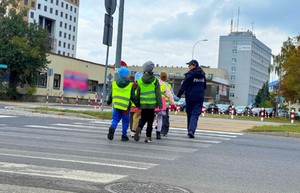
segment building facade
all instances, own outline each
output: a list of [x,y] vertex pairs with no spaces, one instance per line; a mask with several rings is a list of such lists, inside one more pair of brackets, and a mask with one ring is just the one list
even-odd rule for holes
[[41,26],[48,31],[48,35],[49,45],[51,52],[57,54],[76,58],[77,37],[78,29],[79,5],[79,0],[21,0],[21,6],[25,6],[28,10],[27,19],[29,23],[37,23]]
[[229,35],[220,37],[219,46],[219,50],[218,67],[225,69],[229,73],[230,89],[229,94],[231,103],[235,105],[253,105],[255,101],[255,98],[259,90],[262,88],[263,84],[269,81],[270,76],[269,73],[269,68],[271,61],[271,49],[257,39],[255,35],[249,31],[244,32],[231,32]]
[[[48,65],[48,70],[44,72],[40,72],[38,78],[36,88],[36,93],[34,94],[38,101],[45,101],[47,95],[52,99],[48,102],[58,102],[61,95],[63,94],[64,98],[73,100],[78,97],[81,100],[87,101],[88,99],[95,100],[95,94],[97,93],[98,100],[103,93],[105,70],[105,65],[74,58],[64,56],[56,54],[49,54],[48,59],[51,62]],[[229,103],[229,85],[228,74],[224,69],[212,68],[207,67],[202,69],[206,72],[207,82],[207,88],[205,94],[205,102],[222,103]],[[75,73],[85,74],[87,77],[87,93],[83,94],[65,92],[64,84],[66,77],[66,72],[71,70]],[[184,74],[188,71],[188,67],[170,67],[157,65],[154,69],[154,72],[158,74],[163,71],[168,73],[169,79],[169,83],[171,83],[175,94],[177,94],[180,88],[182,80],[184,79]],[[115,70],[113,65],[108,65],[107,69],[106,88],[106,94],[110,93],[111,84],[115,77]],[[131,79],[133,82],[135,72],[141,72],[143,68],[140,66],[130,66],[129,64],[128,68],[131,72]],[[20,93],[24,94],[28,93],[29,85],[26,85],[22,88],[18,88]]]

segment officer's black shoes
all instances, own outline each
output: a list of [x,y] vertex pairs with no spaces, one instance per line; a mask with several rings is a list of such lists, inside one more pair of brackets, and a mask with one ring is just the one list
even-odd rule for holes
[[128,141],[129,139],[127,135],[122,135],[121,137],[121,141]]
[[161,139],[161,133],[158,131],[156,131],[156,139],[159,139],[157,140]]
[[109,132],[107,135],[107,136],[109,140],[113,140],[115,129],[111,126],[110,125]]
[[139,141],[141,133],[141,128],[138,127],[136,130],[136,132],[133,138],[134,138],[135,141]]
[[195,138],[194,135],[195,134],[191,131],[189,131],[188,134],[189,138]]

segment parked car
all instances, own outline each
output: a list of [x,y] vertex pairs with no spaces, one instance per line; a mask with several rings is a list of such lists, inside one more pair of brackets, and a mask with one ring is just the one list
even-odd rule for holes
[[251,109],[249,107],[245,106],[237,106],[235,107],[236,111],[236,114],[239,115],[248,115],[249,114],[250,116],[251,112]]
[[233,115],[236,115],[236,108],[234,106],[230,105],[229,106],[227,109],[226,111],[225,109],[225,114],[231,114],[233,109]]
[[265,108],[265,115],[269,117],[273,117],[275,112],[276,111],[272,108]]
[[282,109],[278,109],[277,112],[277,116],[282,117],[289,117],[289,114],[286,110]]
[[230,105],[228,104],[217,104],[218,107],[221,114],[225,114],[228,109]]
[[212,113],[217,114],[219,110],[218,106],[216,104],[212,103],[210,103],[206,108],[206,113],[211,113],[214,112]]
[[255,116],[259,116],[259,114],[262,108],[256,107],[254,108],[252,108],[251,111],[252,115]]

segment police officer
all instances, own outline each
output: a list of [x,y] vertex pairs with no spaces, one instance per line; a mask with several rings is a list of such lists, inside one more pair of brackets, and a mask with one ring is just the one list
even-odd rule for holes
[[206,86],[206,82],[205,73],[196,60],[191,60],[190,62],[186,63],[188,65],[189,71],[186,73],[180,89],[178,92],[177,97],[181,98],[182,94],[185,93],[186,103],[187,122],[187,126],[188,134],[189,138],[194,138],[194,135],[197,127],[198,119],[202,111],[202,107],[204,99],[205,92]]

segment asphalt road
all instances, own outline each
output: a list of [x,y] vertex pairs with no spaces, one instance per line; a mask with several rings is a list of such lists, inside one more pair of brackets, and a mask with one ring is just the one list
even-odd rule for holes
[[267,192],[278,193],[298,193],[300,189],[300,140],[292,138],[265,136],[223,131],[198,130],[195,140],[187,138],[185,129],[179,128],[172,128],[168,136],[160,140],[155,140],[150,144],[143,143],[144,133],[141,141],[137,142],[133,140],[126,142],[120,142],[121,128],[117,130],[114,140],[110,141],[106,138],[109,122],[105,121],[66,117],[58,117],[51,115],[40,115],[9,110],[2,108],[0,114],[0,192],[9,193],[28,193],[37,192],[41,193],[80,192],[88,193],[93,192],[107,193],[112,192],[122,193],[153,192],[169,192],[218,193],[222,192],[239,193]]

